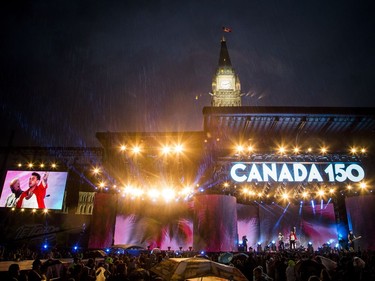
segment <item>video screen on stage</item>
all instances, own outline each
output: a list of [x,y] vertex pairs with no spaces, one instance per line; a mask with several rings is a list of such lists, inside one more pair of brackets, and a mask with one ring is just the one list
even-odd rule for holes
[[19,208],[46,209],[50,209],[61,210],[62,208],[68,173],[67,172],[45,171],[20,171],[8,170],[4,182],[0,199],[0,207]]

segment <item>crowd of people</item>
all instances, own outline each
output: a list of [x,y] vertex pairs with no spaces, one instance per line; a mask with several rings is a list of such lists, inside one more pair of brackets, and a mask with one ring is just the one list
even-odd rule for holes
[[[237,267],[248,280],[301,281],[309,281],[318,280],[323,281],[336,280],[340,281],[353,280],[375,280],[375,256],[373,252],[353,252],[345,251],[315,252],[311,253],[306,251],[288,250],[273,252],[259,252],[233,253],[233,258],[226,265]],[[161,251],[156,253],[152,251],[144,250],[135,254],[114,252],[102,257],[89,257],[85,254],[77,254],[72,258],[72,262],[64,264],[51,253],[46,256],[37,256],[32,265],[32,269],[21,271],[17,261],[10,265],[8,273],[8,280],[20,281],[49,280],[90,281],[116,281],[120,280],[129,281],[141,281],[164,280],[154,273],[150,269],[158,263],[172,257],[188,257],[199,256],[213,261],[220,262],[220,256],[224,253],[209,253],[204,255],[189,251]]]

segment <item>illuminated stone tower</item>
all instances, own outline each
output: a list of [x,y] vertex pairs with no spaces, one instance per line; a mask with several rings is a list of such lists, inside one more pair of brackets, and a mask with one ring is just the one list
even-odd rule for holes
[[221,47],[218,67],[212,81],[212,93],[211,106],[216,107],[226,107],[241,106],[241,87],[239,78],[231,64],[229,53],[227,47],[225,38],[223,37],[221,41]]

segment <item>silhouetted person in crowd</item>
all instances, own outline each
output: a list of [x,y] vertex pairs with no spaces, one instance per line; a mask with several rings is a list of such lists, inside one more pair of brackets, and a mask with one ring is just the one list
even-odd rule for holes
[[41,270],[42,263],[39,259],[35,259],[32,265],[32,269],[28,274],[28,281],[39,281],[44,280],[46,279]]
[[20,268],[18,264],[16,263],[9,265],[8,274],[8,280],[17,281],[19,281],[20,273]]

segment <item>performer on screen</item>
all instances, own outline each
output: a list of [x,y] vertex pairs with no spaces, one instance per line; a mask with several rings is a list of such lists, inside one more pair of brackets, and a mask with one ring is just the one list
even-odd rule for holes
[[279,251],[280,251],[285,249],[284,242],[284,235],[280,232],[279,231],[278,238],[279,244],[278,248],[279,246]]
[[293,230],[290,231],[289,238],[290,247],[291,251],[292,249],[296,249],[296,242],[297,238],[296,233],[296,229],[294,226]]
[[8,195],[8,196],[6,200],[5,207],[16,207],[16,204],[18,199],[21,195],[23,191],[22,190],[20,187],[20,182],[18,178],[14,178],[10,183],[10,188],[12,193]]
[[45,204],[44,199],[46,195],[46,191],[48,187],[47,181],[48,179],[48,173],[44,174],[43,178],[41,178],[40,174],[34,171],[29,178],[29,186],[28,190],[24,191],[21,195],[16,205],[17,208],[45,208]]

